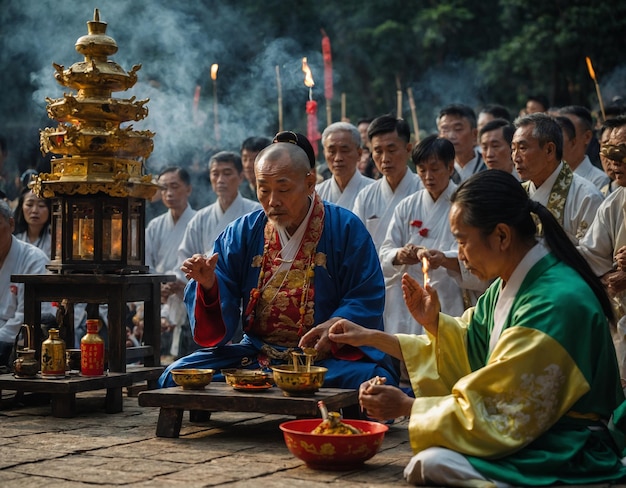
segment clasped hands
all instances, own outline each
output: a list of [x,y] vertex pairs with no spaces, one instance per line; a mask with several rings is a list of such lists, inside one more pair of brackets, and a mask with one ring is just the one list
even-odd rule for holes
[[436,250],[418,246],[412,243],[409,243],[399,249],[393,263],[395,265],[412,265],[421,263],[423,258],[427,259],[429,264],[429,268],[433,270],[438,268],[443,265],[446,258],[443,252]]
[[604,275],[602,279],[610,295],[616,295],[626,289],[626,246],[622,246],[617,252],[614,259],[617,269],[609,272]]

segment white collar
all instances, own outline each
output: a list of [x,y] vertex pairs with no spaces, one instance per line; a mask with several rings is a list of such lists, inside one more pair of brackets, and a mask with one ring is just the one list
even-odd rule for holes
[[549,253],[542,243],[538,243],[530,249],[518,264],[506,284],[502,283],[495,309],[494,316],[494,326],[490,336],[489,353],[491,354],[496,345],[503,330],[504,324],[523,281],[533,266]]

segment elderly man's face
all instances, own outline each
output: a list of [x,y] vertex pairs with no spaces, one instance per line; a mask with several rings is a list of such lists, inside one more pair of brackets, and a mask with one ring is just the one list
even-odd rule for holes
[[334,132],[328,135],[324,142],[324,155],[330,170],[335,178],[339,179],[345,182],[349,180],[354,174],[361,155],[362,150],[354,141],[350,132],[342,130]]
[[310,203],[309,195],[313,193],[316,181],[316,175],[313,169],[307,172],[302,168],[294,166],[288,154],[284,153],[271,158],[262,157],[256,164],[257,196],[268,218],[275,226],[285,229],[292,235],[304,219],[308,211]]
[[522,180],[530,180],[538,187],[546,180],[555,169],[558,162],[555,157],[554,152],[555,151],[554,144],[546,143],[542,148],[537,140],[532,134],[535,124],[530,124],[525,126],[520,127],[515,131],[512,142],[512,156],[517,172]]

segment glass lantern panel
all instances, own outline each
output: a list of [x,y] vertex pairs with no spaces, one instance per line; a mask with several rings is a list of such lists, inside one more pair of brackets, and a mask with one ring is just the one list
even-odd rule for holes
[[108,204],[104,207],[103,216],[103,260],[116,261],[120,261],[122,257],[123,239],[122,227],[123,223],[123,210],[120,206],[112,204]]
[[73,223],[72,246],[72,260],[94,261],[94,211],[88,203],[72,203],[72,217]]
[[57,201],[53,202],[53,213],[51,221],[52,223],[52,228],[54,232],[54,248],[51,249],[51,260],[63,259],[62,253],[63,245],[63,224],[62,203]]
[[130,217],[129,224],[129,257],[128,255],[129,261],[136,261],[140,259],[139,244],[139,216],[133,213]]

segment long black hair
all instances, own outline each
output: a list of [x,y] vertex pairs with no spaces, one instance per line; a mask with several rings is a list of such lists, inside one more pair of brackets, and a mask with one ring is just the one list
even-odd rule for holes
[[571,241],[561,226],[548,209],[539,203],[531,200],[517,179],[507,172],[496,170],[488,170],[476,174],[461,183],[451,198],[451,202],[463,208],[463,222],[467,225],[477,228],[485,235],[491,234],[498,223],[503,223],[515,229],[522,239],[534,241],[537,234],[537,225],[531,214],[535,214],[541,223],[544,238],[548,247],[557,258],[576,270],[590,287],[600,303],[605,314],[610,321],[614,318],[613,309],[602,282],[595,274]]

